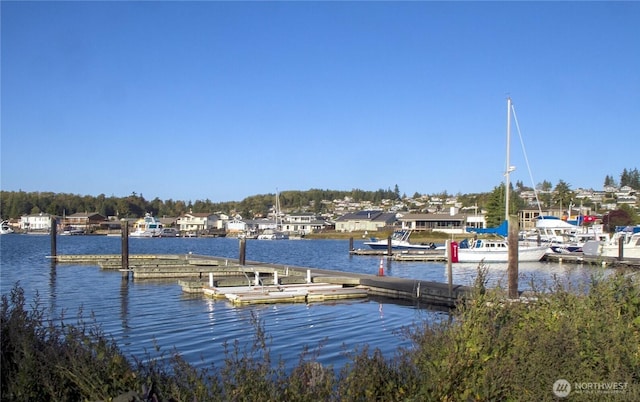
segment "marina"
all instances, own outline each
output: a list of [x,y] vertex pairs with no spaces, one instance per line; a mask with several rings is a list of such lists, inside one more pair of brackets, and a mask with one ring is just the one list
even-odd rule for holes
[[[241,345],[252,342],[252,316],[257,317],[271,337],[271,351],[289,364],[296,364],[304,347],[323,344],[319,362],[340,367],[345,362],[344,351],[364,345],[380,349],[385,356],[392,356],[398,347],[410,347],[410,342],[401,334],[409,327],[448,318],[448,308],[425,302],[424,293],[431,292],[430,299],[448,296],[447,269],[443,262],[399,261],[379,255],[353,255],[349,240],[286,240],[274,242],[246,241],[246,267],[259,267],[263,284],[273,283],[273,267],[278,268],[278,280],[281,285],[307,283],[307,269],[311,269],[318,283],[335,281],[330,277],[341,278],[343,288],[361,286],[368,289],[367,297],[270,303],[235,303],[229,299],[204,296],[203,287],[209,283],[209,268],[229,270],[239,255],[239,240],[231,238],[181,238],[130,242],[128,281],[120,271],[121,257],[121,238],[108,236],[59,236],[57,240],[57,258],[76,260],[52,266],[49,236],[11,235],[2,237],[0,255],[2,265],[0,285],[6,295],[17,282],[24,289],[27,300],[32,300],[36,293],[52,318],[72,322],[79,308],[96,319],[105,332],[115,340],[125,353],[142,357],[151,352],[153,357],[174,348],[190,363],[203,368],[216,361],[224,352],[224,343],[239,341]],[[595,264],[543,261],[520,264],[520,290],[524,292],[549,286],[556,281],[581,287],[594,274],[607,275],[615,270]],[[135,277],[134,271],[146,264],[151,272],[161,263],[198,271],[198,275],[184,278]],[[454,291],[461,291],[475,282],[478,265],[458,263],[452,268]],[[248,287],[255,276],[247,271],[213,278],[216,285]],[[502,264],[489,264],[487,275],[487,286],[497,286],[506,282],[506,267]],[[353,249],[364,249],[363,241],[355,240]],[[384,263],[384,276],[378,276],[381,258]],[[295,267],[303,268],[295,276],[291,269]],[[102,265],[95,265],[98,258],[104,259]],[[161,349],[155,353],[154,343]],[[428,282],[440,284],[429,287]],[[284,275],[288,266],[290,275]],[[188,257],[193,261],[185,265]]]
[[465,286],[403,278],[385,277],[384,272],[384,263],[381,259],[377,274],[362,274],[323,269],[255,262],[250,262],[244,265],[233,259],[190,254],[178,255],[129,255],[128,268],[122,269],[122,256],[112,255],[57,255],[50,258],[58,264],[85,264],[98,266],[102,269],[120,271],[127,280],[130,274],[132,280],[165,279],[182,279],[179,283],[185,293],[200,293],[215,298],[226,298],[236,304],[249,304],[283,302],[303,302],[358,298],[364,298],[372,295],[419,302],[436,306],[453,308],[457,300],[470,293],[471,289]]

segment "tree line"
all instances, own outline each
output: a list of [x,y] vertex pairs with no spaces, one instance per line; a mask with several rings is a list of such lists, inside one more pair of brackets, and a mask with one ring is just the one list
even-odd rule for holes
[[[103,194],[96,196],[46,192],[0,191],[0,215],[3,220],[30,214],[45,213],[58,216],[69,215],[80,212],[96,212],[106,217],[113,216],[120,218],[138,218],[147,213],[162,217],[180,216],[186,213],[214,213],[221,212],[234,216],[239,215],[246,219],[265,217],[274,207],[277,195],[273,193],[250,196],[241,201],[213,202],[209,199],[192,201],[152,199],[148,200],[141,194],[133,193],[125,197],[107,196]],[[325,201],[341,200],[347,197],[355,202],[369,202],[379,206],[382,200],[407,200],[407,195],[401,195],[399,187],[395,185],[393,189],[389,188],[370,191],[355,189],[348,191],[321,189],[312,189],[304,191],[293,190],[280,192],[278,196],[281,209],[287,212],[310,212],[318,214],[333,212],[333,207]],[[458,202],[464,207],[476,207],[488,210],[487,225],[496,227],[504,216],[505,192],[503,183],[487,193],[465,194],[456,195]],[[570,205],[578,202],[570,184],[560,179],[554,187],[551,182],[545,180],[537,185],[540,206],[544,208],[559,207],[566,210]],[[525,186],[519,181],[510,187],[510,210],[514,213],[527,207],[519,194],[532,188]],[[620,175],[619,187],[629,186],[640,191],[640,174],[637,168],[625,169]],[[618,185],[611,175],[606,175],[604,182],[605,186]],[[583,206],[597,208],[590,200],[581,200]],[[445,192],[433,195],[446,200],[449,195]],[[422,195],[415,192],[413,199],[418,199]]]
[[[18,218],[23,215],[43,213],[60,216],[89,212],[96,212],[106,217],[130,218],[141,217],[147,212],[157,216],[180,216],[186,213],[207,213],[222,212],[233,215],[239,215],[245,218],[265,217],[275,205],[276,194],[266,194],[250,196],[241,201],[215,202],[208,200],[184,201],[171,199],[163,200],[156,198],[148,200],[141,194],[133,193],[125,197],[107,196],[103,194],[97,196],[47,192],[0,191],[0,214],[2,219]],[[290,211],[319,213],[330,212],[328,205],[322,201],[350,198],[357,202],[368,201],[378,205],[383,199],[400,199],[399,191],[396,185],[394,190],[365,191],[358,189],[344,191],[313,189],[306,191],[283,191],[278,196],[280,205],[283,210]]]

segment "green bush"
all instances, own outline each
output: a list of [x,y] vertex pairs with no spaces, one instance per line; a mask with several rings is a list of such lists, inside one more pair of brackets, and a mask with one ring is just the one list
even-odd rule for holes
[[[607,279],[595,276],[592,280],[588,291],[566,289],[556,284],[552,293],[538,293],[535,299],[511,302],[504,299],[500,290],[477,292],[473,298],[461,303],[452,322],[428,327],[415,334],[416,350],[414,361],[423,378],[430,379],[421,384],[419,396],[425,400],[512,400],[523,401],[556,400],[551,388],[556,380],[564,379],[572,383],[598,383],[611,382],[628,384],[628,389],[618,394],[598,394],[598,400],[613,399],[640,400],[640,294],[637,282],[625,275],[619,274]],[[595,395],[573,393],[572,400],[581,399],[592,400]]]

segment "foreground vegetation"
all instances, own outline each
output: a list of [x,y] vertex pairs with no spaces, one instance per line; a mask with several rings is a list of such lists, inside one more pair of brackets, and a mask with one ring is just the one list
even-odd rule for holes
[[[89,325],[80,319],[75,325],[49,322],[37,300],[28,307],[23,292],[17,285],[9,295],[2,295],[1,327],[2,359],[1,381],[2,401],[96,400],[231,401],[443,401],[496,400],[540,401],[557,399],[552,387],[557,380],[565,379],[574,386],[569,400],[640,400],[640,289],[637,277],[620,272],[609,277],[594,276],[587,289],[575,289],[557,282],[537,292],[537,299],[529,302],[509,302],[504,300],[501,291],[484,289],[484,273],[481,268],[474,298],[461,303],[448,321],[415,324],[404,332],[414,343],[411,349],[400,349],[393,358],[364,346],[348,355],[348,364],[339,370],[317,364],[322,344],[304,352],[293,370],[285,370],[283,362],[274,360],[270,354],[269,337],[258,320],[254,321],[255,335],[253,345],[226,345],[225,359],[219,365],[202,370],[194,368],[174,352],[162,359],[127,360],[111,340],[94,324]],[[602,391],[605,384],[615,384],[616,391]],[[583,384],[592,384],[588,393]]]

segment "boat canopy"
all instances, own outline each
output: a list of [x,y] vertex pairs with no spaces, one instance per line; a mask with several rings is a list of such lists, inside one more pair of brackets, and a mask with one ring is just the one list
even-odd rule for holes
[[466,232],[481,234],[497,234],[504,237],[508,237],[508,221],[504,220],[498,227],[490,228],[466,228]]

